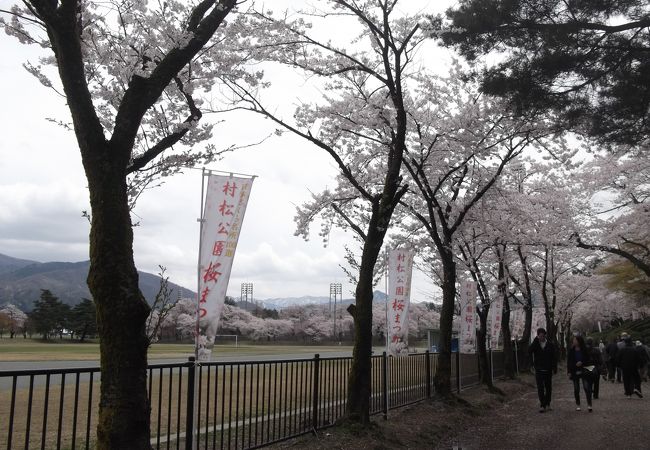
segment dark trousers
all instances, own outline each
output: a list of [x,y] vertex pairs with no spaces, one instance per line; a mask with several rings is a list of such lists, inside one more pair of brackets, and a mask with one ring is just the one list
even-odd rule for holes
[[632,395],[635,388],[640,391],[640,379],[639,372],[634,369],[632,370],[623,370],[623,376],[622,374],[623,379],[624,389],[625,395]]
[[595,368],[593,372],[592,383],[592,391],[593,397],[594,399],[598,399],[599,395],[599,386],[601,374],[597,367]]
[[535,374],[537,389],[541,407],[546,407],[550,405],[552,389],[552,371],[544,371],[536,370]]
[[615,380],[616,372],[616,365],[614,359],[611,359],[607,362],[608,380],[613,381]]
[[573,380],[574,386],[574,393],[576,405],[580,406],[580,382],[582,379],[582,384],[587,402],[587,406],[592,406],[592,392],[593,382],[591,376],[574,376]]

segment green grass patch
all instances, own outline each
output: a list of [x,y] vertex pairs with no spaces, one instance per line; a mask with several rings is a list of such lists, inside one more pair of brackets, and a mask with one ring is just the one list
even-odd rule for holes
[[[84,361],[99,360],[99,344],[96,340],[82,343],[68,340],[54,340],[48,341],[18,338],[13,339],[3,338],[0,342],[0,361],[48,361],[59,360]],[[331,352],[352,351],[350,346],[327,346],[257,345],[241,344],[237,346],[233,345],[216,345],[212,353],[214,358],[230,356],[250,356],[252,360],[256,356],[289,354],[310,357],[317,353],[325,357]],[[194,355],[194,344],[156,343],[149,350],[149,359],[182,359]]]

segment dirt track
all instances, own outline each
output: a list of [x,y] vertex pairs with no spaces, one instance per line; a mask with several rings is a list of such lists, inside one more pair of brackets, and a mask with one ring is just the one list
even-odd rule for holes
[[594,401],[594,413],[588,413],[582,392],[582,411],[576,412],[572,384],[565,375],[554,376],[553,411],[539,413],[537,395],[533,377],[527,374],[519,380],[496,382],[497,386],[505,392],[506,396],[494,395],[481,386],[468,389],[461,394],[461,401],[444,402],[437,399],[390,411],[387,422],[375,415],[374,425],[370,430],[339,426],[319,431],[317,436],[306,436],[278,444],[271,448],[346,450],[367,449],[462,449],[473,450],[496,449],[592,450],[599,449],[650,449],[650,386],[646,382],[647,399],[625,398],[621,384],[601,383],[600,399]]
[[[463,449],[650,449],[650,398],[640,399],[636,397],[629,399],[624,396],[622,384],[613,384],[609,382],[601,382],[600,398],[593,401],[593,414],[587,411],[584,392],[581,392],[582,411],[576,411],[572,384],[566,376],[559,375],[554,378],[554,391],[551,411],[539,414],[536,390],[532,389],[492,410],[488,416],[479,418],[476,424],[465,429],[454,438],[445,439],[437,448],[453,448],[454,444]],[[650,395],[650,388],[646,382],[645,389]]]

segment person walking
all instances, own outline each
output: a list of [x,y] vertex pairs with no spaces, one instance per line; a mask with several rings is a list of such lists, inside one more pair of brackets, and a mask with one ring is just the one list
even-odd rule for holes
[[635,348],[633,341],[629,335],[624,335],[624,341],[625,345],[618,353],[618,365],[621,369],[625,395],[630,399],[633,393],[640,398],[644,398],[641,391],[639,371],[642,365],[640,354]]
[[567,372],[574,385],[574,393],[577,411],[581,411],[580,390],[581,381],[584,390],[589,412],[592,413],[592,396],[593,374],[595,367],[587,348],[583,337],[579,335],[573,337],[572,345],[567,354]]
[[626,332],[622,332],[617,343],[617,357],[616,378],[616,382],[621,384],[622,380],[622,369],[620,365],[618,364],[619,358],[618,354],[625,346],[625,340],[628,335]]
[[617,343],[616,338],[612,338],[610,342],[606,347],[606,354],[607,372],[608,380],[614,383],[615,381],[617,369],[617,359],[618,347]]
[[650,365],[650,348],[642,343],[641,341],[636,341],[636,349],[639,353],[642,364],[640,371],[640,377],[642,382],[648,382],[648,373]]
[[535,370],[535,377],[540,405],[539,412],[541,413],[551,409],[550,407],[552,388],[552,376],[557,373],[557,352],[553,343],[547,340],[547,334],[545,328],[538,328],[537,334],[529,348],[529,354],[532,360],[531,363]]
[[585,340],[587,351],[594,366],[591,376],[593,385],[592,388],[592,399],[599,399],[599,391],[600,377],[604,370],[604,366],[603,357],[601,353],[600,348],[593,345],[593,340],[590,336]]

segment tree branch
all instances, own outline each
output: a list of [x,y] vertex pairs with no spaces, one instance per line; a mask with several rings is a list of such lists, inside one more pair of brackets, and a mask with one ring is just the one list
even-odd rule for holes
[[580,248],[605,252],[620,256],[628,260],[639,269],[644,272],[646,276],[650,278],[650,265],[637,257],[631,253],[621,249],[614,247],[603,245],[591,244],[583,242],[578,234],[576,233],[572,236],[576,241],[576,246]]

